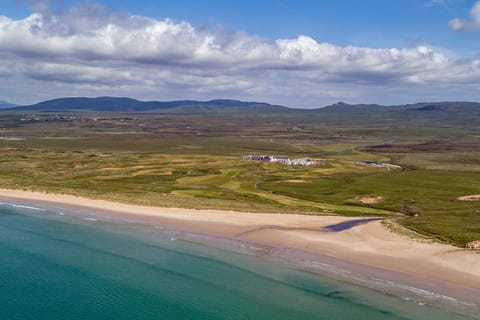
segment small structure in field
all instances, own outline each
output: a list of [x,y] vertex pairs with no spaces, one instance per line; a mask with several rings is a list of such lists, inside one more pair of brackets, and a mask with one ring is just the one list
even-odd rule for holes
[[309,158],[302,158],[298,159],[295,159],[291,161],[291,165],[306,166],[316,165],[318,164],[322,164],[325,162],[322,160],[313,160]]
[[254,161],[261,161],[270,162],[271,160],[271,156],[265,155],[247,155],[242,157],[243,160]]
[[289,157],[281,156],[280,157],[274,156],[270,156],[271,158],[270,162],[276,162],[286,164],[290,164],[291,160],[290,161]]

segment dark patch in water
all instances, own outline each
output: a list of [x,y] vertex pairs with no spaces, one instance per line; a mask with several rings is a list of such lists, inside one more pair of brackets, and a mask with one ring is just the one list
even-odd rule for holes
[[325,296],[332,297],[338,297],[341,293],[342,292],[337,290],[335,291],[330,292]]
[[338,232],[342,231],[347,230],[361,224],[364,224],[369,222],[374,221],[382,220],[382,218],[368,218],[366,219],[360,219],[347,221],[336,224],[330,225],[323,228],[323,230],[333,232]]

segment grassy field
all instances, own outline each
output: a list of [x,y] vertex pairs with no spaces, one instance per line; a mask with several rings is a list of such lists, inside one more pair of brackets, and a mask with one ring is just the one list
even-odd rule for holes
[[[319,118],[292,116],[207,115],[137,114],[120,115],[76,114],[11,114],[0,116],[0,187],[70,194],[154,206],[225,209],[247,211],[316,214],[336,214],[354,216],[386,216],[421,234],[461,246],[480,238],[480,203],[456,200],[461,196],[480,193],[480,136],[476,127],[420,127],[414,124],[409,127],[390,125],[365,128],[358,124],[346,125]],[[322,165],[304,167],[240,160],[243,154],[268,154],[325,159]],[[404,169],[389,170],[355,164],[359,160],[393,161]],[[364,197],[376,197],[377,201],[362,203]]]
[[334,204],[284,195],[264,189],[263,184],[272,180],[305,179],[342,171],[355,171],[354,166],[337,163],[316,167],[299,167],[244,161],[237,157],[182,154],[130,153],[123,154],[33,150],[5,149],[1,161],[0,184],[5,187],[73,194],[155,206],[174,206],[231,209],[252,211],[297,212],[319,213],[326,212],[356,215],[374,214],[385,215],[387,211],[360,206],[356,203]]

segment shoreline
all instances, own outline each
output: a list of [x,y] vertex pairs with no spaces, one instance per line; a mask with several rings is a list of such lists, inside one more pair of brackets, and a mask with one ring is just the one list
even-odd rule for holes
[[359,217],[325,216],[316,216],[295,214],[255,213],[215,210],[204,210],[173,208],[150,207],[83,198],[75,196],[5,189],[0,189],[0,199],[32,201],[48,204],[54,204],[66,208],[94,210],[100,214],[123,218],[147,224],[163,224],[181,231],[207,235],[220,239],[237,241],[287,251],[295,251],[300,256],[312,257],[347,270],[351,269],[365,275],[400,282],[434,292],[480,304],[480,254],[449,245],[416,240],[389,230],[378,221],[371,221],[340,232],[324,231],[324,227],[334,224],[359,219]]

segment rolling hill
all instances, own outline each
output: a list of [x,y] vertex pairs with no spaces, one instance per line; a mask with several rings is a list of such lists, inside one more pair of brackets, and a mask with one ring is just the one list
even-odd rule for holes
[[1,101],[0,99],[0,109],[5,109],[19,107],[16,105],[5,101]]
[[362,104],[352,105],[341,102],[326,107],[315,109],[316,113],[330,120],[329,121],[343,125],[350,125],[352,124],[366,126],[370,126],[382,124],[388,125],[415,124],[420,126],[427,124],[445,125],[466,126],[480,126],[480,103],[474,102],[429,102],[410,104],[389,106],[374,104]]
[[95,98],[73,97],[68,97],[44,101],[33,105],[23,106],[14,109],[20,111],[62,112],[71,111],[104,112],[169,112],[194,113],[236,111],[241,111],[245,110],[252,111],[283,111],[288,109],[286,107],[271,105],[267,103],[255,102],[248,102],[235,100],[221,99],[206,101],[185,100],[169,101],[165,102],[159,101],[142,101],[125,97],[99,97]]

